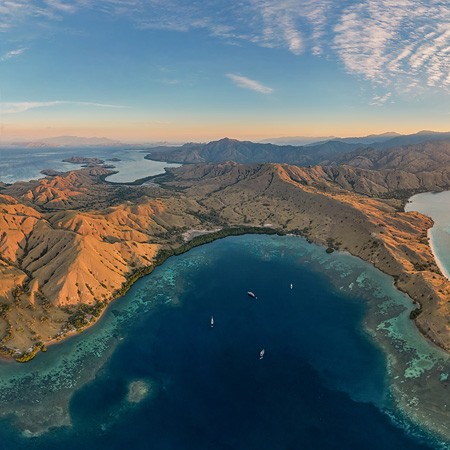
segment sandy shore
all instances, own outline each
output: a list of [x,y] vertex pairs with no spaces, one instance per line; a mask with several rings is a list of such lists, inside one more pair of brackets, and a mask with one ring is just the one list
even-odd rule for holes
[[221,228],[218,228],[210,230],[205,229],[195,230],[193,229],[183,233],[183,238],[185,242],[187,242],[196,237],[208,234],[215,233],[221,230]]
[[429,229],[427,235],[428,233],[429,244],[435,260],[437,265],[439,268],[441,272],[446,278],[450,280],[450,271],[447,269],[439,258],[437,254],[433,237],[432,229],[433,228]]

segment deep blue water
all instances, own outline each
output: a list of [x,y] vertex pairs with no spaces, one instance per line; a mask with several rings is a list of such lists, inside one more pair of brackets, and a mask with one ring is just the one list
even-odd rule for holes
[[[167,295],[167,299],[137,314],[119,330],[122,337],[111,357],[92,381],[74,393],[70,406],[73,425],[32,439],[21,438],[15,429],[4,424],[0,428],[0,448],[71,449],[316,449],[418,449],[433,448],[395,426],[383,410],[387,404],[387,372],[385,355],[366,333],[363,326],[366,304],[363,299],[346,295],[332,285],[330,279],[296,257],[295,244],[290,251],[267,244],[263,254],[252,251],[252,243],[273,238],[242,237],[218,241],[169,260],[149,277],[139,281],[124,301],[133,303],[133,297],[144,290],[148,300]],[[150,394],[136,405],[126,401],[129,384],[139,379],[150,386]],[[121,310],[112,305],[108,314],[120,316]],[[255,301],[247,296],[248,289],[254,291],[259,298]],[[264,360],[258,358],[262,347],[266,350]],[[215,320],[214,328],[209,327],[211,314]]]

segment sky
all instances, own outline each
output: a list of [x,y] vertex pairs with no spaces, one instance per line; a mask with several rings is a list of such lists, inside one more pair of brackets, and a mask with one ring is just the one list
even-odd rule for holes
[[70,0],[0,0],[0,140],[5,141],[67,135],[107,137],[129,142],[148,141],[207,141],[224,137],[256,140],[285,136],[360,136],[391,131],[413,133],[421,130],[450,131],[450,2],[440,0]]

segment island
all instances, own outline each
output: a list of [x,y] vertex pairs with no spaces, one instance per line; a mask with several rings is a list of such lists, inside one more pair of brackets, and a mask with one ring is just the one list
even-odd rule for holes
[[50,345],[95,323],[110,302],[123,295],[138,278],[148,274],[169,257],[222,237],[247,233],[294,234],[324,246],[324,251],[346,251],[372,264],[392,277],[398,289],[406,292],[418,306],[411,316],[424,335],[445,350],[450,350],[450,334],[448,328],[450,281],[443,276],[435,261],[426,236],[433,221],[420,213],[403,211],[404,204],[413,193],[433,188],[442,190],[449,187],[448,169],[437,163],[443,152],[439,151],[429,153],[426,163],[430,169],[426,170],[415,162],[409,165],[403,159],[402,170],[384,166],[391,165],[389,153],[364,155],[376,168],[363,168],[349,163],[306,167],[275,163],[259,163],[241,164],[230,161],[216,163],[188,164],[152,178],[152,183],[132,186],[109,183],[104,179],[112,172],[100,166],[89,167],[37,180],[4,185],[0,193],[0,272],[2,279],[0,290],[0,350],[2,355],[23,362]]
[[87,165],[100,165],[105,163],[105,161],[101,159],[92,157],[91,157],[72,156],[72,157],[65,159],[63,159],[63,162],[66,162],[74,164]]

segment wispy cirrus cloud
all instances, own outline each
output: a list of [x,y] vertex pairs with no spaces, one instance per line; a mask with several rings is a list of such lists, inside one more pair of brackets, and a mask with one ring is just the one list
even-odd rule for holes
[[45,0],[45,3],[52,9],[66,13],[72,13],[76,11],[77,9],[76,2],[69,3],[60,1],[61,0]]
[[20,47],[22,48],[18,48],[5,53],[0,59],[0,61],[6,61],[8,60],[16,57],[19,56],[28,50],[28,48],[24,47]]
[[431,87],[450,88],[450,6],[447,1],[431,0],[426,3],[420,0],[366,0],[345,8],[335,26],[334,48],[346,68],[350,73],[358,75],[374,83],[392,86],[401,91],[407,91],[414,88]]
[[29,19],[46,20],[58,19],[65,14],[72,13],[79,10],[94,10],[102,14],[125,17],[132,21],[140,28],[165,29],[184,32],[195,29],[204,29],[214,36],[236,41],[250,41],[262,46],[286,48],[296,55],[307,50],[308,46],[319,48],[319,39],[327,25],[327,18],[333,4],[333,0],[304,0],[300,3],[296,0],[247,0],[237,3],[224,0],[212,0],[208,2],[193,0],[188,2],[181,0],[76,0],[69,1],[53,0],[9,0],[0,6],[0,29],[16,25]]
[[0,32],[6,32],[13,28],[24,24],[27,25],[34,24],[63,18],[65,14],[72,13],[79,9],[88,6],[90,2],[89,0],[75,0],[71,2],[64,2],[60,0],[47,0],[43,1],[31,0],[0,0]]
[[273,91],[273,89],[269,87],[264,85],[257,81],[237,74],[228,73],[226,76],[233,81],[234,84],[239,87],[255,91],[264,94],[271,94]]
[[60,106],[64,105],[68,105],[86,107],[110,108],[119,109],[124,108],[128,108],[126,106],[106,104],[101,103],[89,102],[65,101],[49,101],[45,102],[0,102],[0,111],[4,114],[13,114],[22,113],[33,109],[40,108],[48,108]]
[[383,95],[378,95],[373,97],[371,102],[370,105],[373,106],[381,106],[385,104],[391,97],[392,94],[389,92]]
[[250,42],[263,47],[283,49],[295,55],[310,54],[338,60],[348,73],[372,83],[377,93],[386,86],[385,91],[380,97],[389,92],[392,98],[399,93],[424,90],[429,88],[450,91],[450,4],[447,0],[317,0],[243,0],[236,2],[225,0],[189,0],[0,0],[0,32],[6,32],[12,27],[56,20],[78,11],[89,10],[104,16],[120,17],[128,20],[140,29],[162,29],[183,32],[202,30],[210,35],[231,43]]

